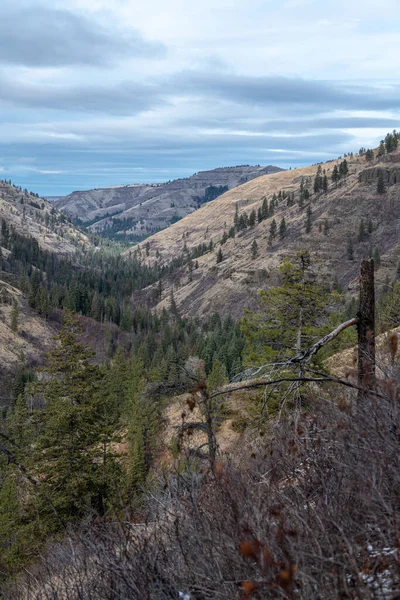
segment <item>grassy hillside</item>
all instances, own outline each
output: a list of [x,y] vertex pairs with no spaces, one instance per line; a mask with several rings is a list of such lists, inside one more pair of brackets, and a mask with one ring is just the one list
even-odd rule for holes
[[282,169],[271,166],[262,167],[258,166],[243,165],[199,172],[189,177],[175,180],[160,184],[142,184],[119,186],[74,192],[65,197],[56,199],[56,206],[66,214],[85,224],[90,230],[115,239],[133,241],[144,238],[156,231],[163,229],[195,210],[202,204],[211,201],[225,191],[263,174],[274,173]]
[[[126,253],[127,257],[140,254],[145,264],[166,263],[179,256],[185,258],[186,265],[175,269],[171,275],[163,280],[163,290],[159,308],[168,306],[172,290],[179,310],[184,314],[209,314],[215,310],[240,317],[244,307],[253,305],[259,289],[273,286],[275,282],[274,274],[283,257],[291,255],[300,248],[308,248],[315,253],[320,261],[322,271],[329,276],[332,282],[336,279],[350,294],[355,285],[359,260],[370,253],[379,254],[381,263],[377,275],[378,284],[395,274],[400,257],[399,227],[400,221],[400,152],[397,150],[385,155],[367,161],[364,153],[347,156],[348,174],[333,183],[332,178],[335,167],[339,168],[344,158],[318,165],[278,173],[258,178],[231,190],[165,230],[158,233]],[[249,216],[253,210],[257,213],[265,198],[269,203],[282,192],[286,199],[277,199],[274,215],[253,226],[235,232],[235,237],[230,237],[222,244],[234,222],[236,212]],[[326,191],[314,192],[314,182],[319,169],[326,174],[328,186]],[[189,255],[195,256],[197,247],[208,245],[207,251],[190,264]],[[385,189],[381,194],[376,191],[380,173],[383,178]],[[278,231],[283,217],[286,224],[286,234],[281,238]],[[301,187],[308,189],[311,198],[300,200]],[[271,224],[274,219],[278,230],[274,238],[270,236]],[[223,260],[217,263],[217,255],[221,249]],[[255,240],[257,245],[256,257],[252,249]],[[307,219],[311,225],[307,233]],[[209,252],[210,242],[214,250]]]
[[37,196],[3,181],[0,181],[0,221],[4,221],[22,235],[30,236],[37,240],[43,250],[65,255],[74,253],[78,247],[82,247],[88,243],[88,238],[74,227],[52,204]]

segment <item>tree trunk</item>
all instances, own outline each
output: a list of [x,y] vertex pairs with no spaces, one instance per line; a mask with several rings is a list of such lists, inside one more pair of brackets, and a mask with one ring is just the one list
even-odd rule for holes
[[358,400],[362,400],[368,390],[374,388],[375,384],[375,305],[374,282],[374,262],[371,258],[361,261],[360,276],[360,293],[358,319],[358,384],[361,389],[358,394]]

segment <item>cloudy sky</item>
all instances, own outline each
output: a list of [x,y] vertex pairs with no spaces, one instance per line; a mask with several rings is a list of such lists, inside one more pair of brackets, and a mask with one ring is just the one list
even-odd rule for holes
[[73,190],[127,183],[164,181],[204,169],[245,163],[294,167],[332,158],[363,146],[375,146],[387,131],[400,127],[400,0],[247,0],[204,0],[195,3],[188,0],[23,0],[2,0],[0,39],[0,175],[43,195],[64,195]]

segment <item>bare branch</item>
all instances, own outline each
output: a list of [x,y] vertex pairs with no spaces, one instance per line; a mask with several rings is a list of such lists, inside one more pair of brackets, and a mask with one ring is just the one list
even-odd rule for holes
[[[242,385],[230,384],[221,390],[217,391],[210,396],[210,400],[226,393],[249,389],[279,384],[281,383],[290,382],[313,383],[336,383],[355,390],[363,390],[363,388],[346,380],[326,375],[319,377],[283,377],[272,380],[260,378],[258,381],[250,381],[247,383]],[[382,398],[386,397],[376,392],[371,391],[371,394],[377,397]]]

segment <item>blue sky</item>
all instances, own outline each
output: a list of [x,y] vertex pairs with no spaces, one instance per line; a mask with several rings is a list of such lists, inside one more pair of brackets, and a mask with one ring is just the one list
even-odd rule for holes
[[400,0],[335,0],[251,0],[245,3],[232,0],[204,0],[194,3],[184,0],[111,0],[34,0],[3,1],[0,29],[0,176],[45,195],[64,195],[74,190],[128,183],[164,181],[205,169],[245,163],[294,167],[332,158],[347,152],[376,145],[387,131],[400,127]]

